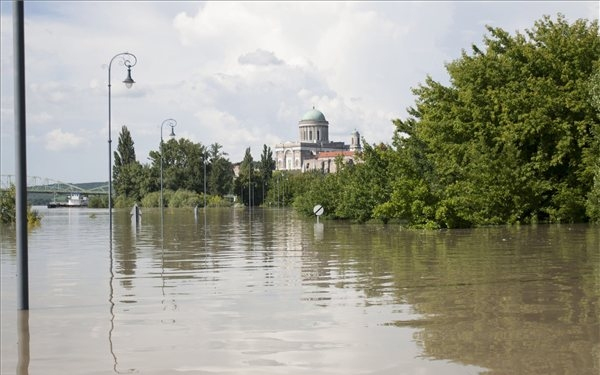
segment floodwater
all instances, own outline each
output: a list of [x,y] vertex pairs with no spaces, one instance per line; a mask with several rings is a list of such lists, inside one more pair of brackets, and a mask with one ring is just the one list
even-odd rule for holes
[[128,211],[114,210],[112,245],[109,240],[107,210],[38,208],[44,217],[41,226],[29,232],[30,311],[16,311],[16,268],[14,228],[2,228],[1,293],[1,374],[268,374],[550,374],[597,375],[600,371],[600,226],[588,225],[545,225],[483,228],[470,230],[414,231],[388,225],[363,225],[306,219],[284,209],[210,209],[203,211],[165,209],[162,227],[159,210],[144,210],[140,224],[131,221]]

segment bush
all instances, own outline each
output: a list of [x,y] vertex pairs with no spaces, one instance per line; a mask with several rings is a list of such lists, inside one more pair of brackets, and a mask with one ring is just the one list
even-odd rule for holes
[[118,195],[120,196],[117,196],[114,202],[114,207],[117,208],[129,208],[133,207],[136,203],[136,199],[132,197],[128,197],[123,195]]
[[221,196],[213,195],[208,195],[207,198],[207,206],[212,207],[231,207],[234,203],[230,201]]
[[[16,223],[16,187],[12,184],[8,189],[4,191],[0,191],[0,222],[5,224]],[[27,209],[27,218],[28,226],[30,227],[38,225],[41,223],[41,217],[38,211],[30,209],[32,208],[28,204]]]
[[100,195],[95,195],[91,197],[90,197],[88,201],[88,207],[91,208],[108,208],[108,197],[107,195],[103,195],[99,196]]
[[142,198],[141,203],[142,207],[148,207],[146,208],[153,207],[159,207],[160,203],[160,192],[152,192],[147,194]]
[[587,215],[590,217],[590,221],[593,222],[600,223],[600,166],[599,166],[594,177],[594,182],[591,191],[587,194],[586,211]]
[[179,208],[180,207],[193,207],[204,204],[203,203],[202,197],[197,193],[184,189],[180,189],[173,193],[167,205],[169,207]]

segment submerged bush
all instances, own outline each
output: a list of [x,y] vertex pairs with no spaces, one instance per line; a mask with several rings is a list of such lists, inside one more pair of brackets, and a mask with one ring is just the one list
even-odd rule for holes
[[[16,189],[13,183],[7,190],[0,191],[0,223],[9,224],[16,222]],[[41,223],[41,216],[38,211],[32,210],[30,204],[27,207],[27,222],[30,227],[38,225]]]

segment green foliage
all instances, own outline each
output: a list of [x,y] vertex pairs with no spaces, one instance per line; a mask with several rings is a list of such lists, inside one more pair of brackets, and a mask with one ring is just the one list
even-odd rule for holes
[[100,195],[94,195],[89,198],[88,203],[88,207],[91,208],[108,208],[108,196],[106,195],[98,196]]
[[587,196],[586,207],[586,213],[589,217],[591,222],[600,223],[600,159],[598,165],[594,178],[594,182],[592,188]]
[[[141,203],[142,207],[160,207],[160,191],[155,191],[157,192],[152,192],[147,194],[142,198]],[[174,191],[169,189],[163,189],[163,207],[169,207],[171,199],[174,194]]]
[[230,193],[233,188],[234,175],[232,163],[225,157],[228,154],[221,152],[222,145],[215,143],[210,146],[209,155],[208,175],[207,180],[208,193],[212,195],[225,195]]
[[146,171],[136,159],[134,145],[131,135],[126,126],[123,125],[119,138],[117,149],[114,153],[114,166],[113,171],[114,189],[116,194],[132,198],[134,201],[140,199],[142,192],[142,186],[146,178],[145,173]]
[[254,205],[255,192],[255,188],[259,179],[257,173],[255,173],[254,162],[251,154],[250,147],[248,147],[245,152],[244,158],[240,165],[240,171],[238,176],[235,181],[234,188],[235,193],[240,195],[242,203],[247,206]]
[[577,222],[598,219],[600,152],[600,72],[600,41],[597,21],[579,20],[570,25],[560,14],[555,21],[547,17],[536,22],[532,30],[512,35],[502,29],[489,27],[482,47],[473,46],[473,54],[463,52],[460,58],[447,64],[451,84],[446,87],[427,76],[424,83],[413,90],[417,97],[415,106],[408,109],[409,118],[394,121],[396,128],[391,147],[366,145],[361,163],[341,167],[336,175],[325,175],[309,184],[309,190],[294,198],[295,208],[307,214],[312,214],[312,205],[322,203],[330,217],[364,221],[372,219],[401,221],[413,227],[452,228],[508,223],[555,222]]
[[[205,203],[202,195],[195,192],[183,189],[179,189],[175,191],[166,188],[163,192],[163,201],[164,207],[170,207],[174,208],[189,207],[201,206]],[[160,191],[148,193],[141,199],[141,207],[160,207]]]
[[28,228],[30,228],[35,227],[40,225],[42,217],[37,210],[35,210],[31,209],[31,206],[28,206],[27,211],[27,216]]
[[119,172],[114,181],[115,187],[115,194],[125,196],[134,200],[139,200],[144,191],[144,185],[147,180],[147,176],[148,168],[144,168],[139,162],[136,161],[131,163],[123,165],[119,168]]
[[200,194],[187,190],[183,189],[179,189],[171,195],[167,206],[177,208],[184,207],[188,207],[203,206],[203,198]]
[[259,199],[256,204],[258,205],[262,205],[266,202],[264,202],[268,196],[268,192],[272,186],[271,182],[273,173],[276,167],[275,159],[274,161],[273,157],[273,153],[270,147],[265,144],[261,155],[261,159],[258,165],[259,182],[258,183],[259,195]]
[[118,195],[114,201],[114,207],[117,208],[129,208],[133,207],[136,203],[137,201],[136,199],[132,197],[128,197],[123,195]]
[[6,190],[0,190],[0,223],[14,223],[16,219],[16,203],[15,199],[16,195],[16,189],[14,185],[12,185]]
[[404,218],[413,225],[436,225],[442,227],[460,227],[506,223],[547,221],[558,222],[584,221],[590,218],[586,216],[586,197],[591,189],[598,156],[598,115],[588,101],[589,79],[600,62],[600,42],[597,22],[577,21],[570,26],[561,15],[555,22],[546,17],[536,23],[532,31],[512,36],[498,28],[487,28],[490,34],[485,40],[485,48],[473,47],[473,56],[463,52],[461,58],[446,65],[451,78],[451,87],[446,87],[427,77],[426,83],[413,90],[418,97],[415,108],[409,109],[410,118],[404,121],[397,120],[394,144],[399,157],[395,167],[396,174],[390,200],[376,209],[376,215]]
[[[393,156],[387,146],[383,144],[372,146],[366,143],[365,144],[362,156],[362,163],[343,166],[335,176],[340,180],[339,185],[344,187],[337,202],[335,213],[338,217],[350,219],[360,222],[364,222],[373,218],[373,212],[376,207],[388,200],[390,195],[389,166],[390,160]],[[387,218],[382,217],[385,222]]]
[[121,166],[136,162],[136,158],[134,144],[133,140],[129,131],[126,126],[123,126],[120,133],[118,142],[117,151],[114,152],[114,163],[113,178],[118,174],[118,170]]
[[[159,201],[152,192],[160,192],[162,181],[163,191],[174,191],[182,189],[196,194],[204,193],[205,189],[213,194],[224,195],[231,192],[233,184],[233,167],[230,161],[225,158],[226,153],[221,151],[222,146],[216,142],[208,149],[199,143],[194,143],[186,139],[170,139],[166,142],[161,142],[159,151],[150,151],[149,156],[150,164],[141,164],[136,160],[133,140],[128,129],[124,126],[121,131],[118,148],[114,155],[115,163],[113,171],[114,181],[114,190],[119,200],[118,205],[128,205],[132,202],[143,200],[146,207],[159,207]],[[193,198],[181,196],[181,192],[171,204],[188,206],[197,200],[197,195]],[[98,207],[106,206],[106,203],[95,202],[91,205]],[[165,198],[165,205],[169,204]]]
[[206,153],[205,147],[198,143],[194,143],[189,140],[183,138],[178,140],[171,139],[160,146],[163,154],[161,160],[161,152],[150,151],[150,158],[152,162],[153,175],[157,177],[156,185],[160,188],[160,172],[162,163],[163,179],[163,188],[172,190],[183,189],[198,192],[203,192],[203,181],[204,175],[202,166],[205,161]]
[[[16,223],[16,188],[13,183],[9,188],[5,190],[0,190],[0,223],[5,224]],[[28,227],[38,226],[41,222],[41,217],[38,211],[34,210],[28,204],[27,209],[27,217]]]
[[144,207],[148,208],[153,207],[160,207],[160,192],[152,192],[147,194],[142,198],[141,202],[141,206]]
[[[335,214],[338,200],[341,189],[339,176],[335,174],[325,174],[319,171],[311,171],[298,175],[292,174],[291,177],[292,182],[288,190],[293,196],[292,206],[298,211],[308,216],[314,215],[313,210],[314,206],[318,204],[322,205],[324,209],[324,217],[336,218]],[[291,196],[286,198],[291,201]]]
[[217,195],[211,195],[207,197],[207,206],[212,207],[229,207],[233,205],[234,204],[221,196]]

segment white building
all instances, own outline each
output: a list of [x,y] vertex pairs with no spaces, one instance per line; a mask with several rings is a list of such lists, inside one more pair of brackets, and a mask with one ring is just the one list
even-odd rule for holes
[[352,133],[350,146],[342,142],[334,142],[329,140],[329,124],[322,112],[317,110],[313,109],[307,112],[298,123],[299,133],[299,141],[295,142],[290,141],[280,144],[275,145],[274,150],[276,165],[276,170],[298,170],[303,172],[310,170],[318,169],[324,172],[335,172],[335,165],[334,161],[337,156],[341,155],[345,162],[354,162],[355,157],[355,153],[361,151],[360,134],[356,130]]

